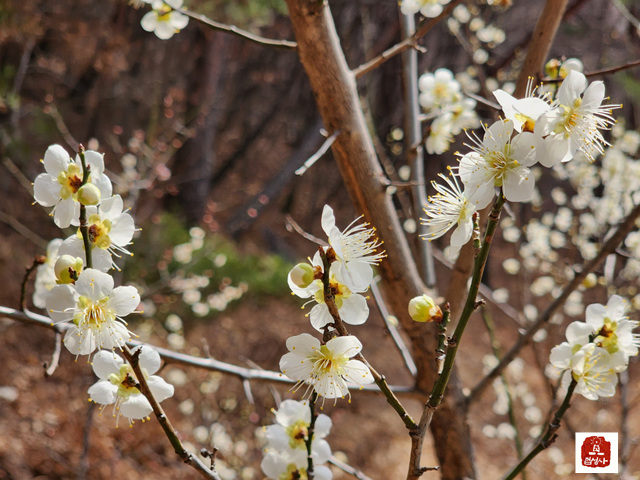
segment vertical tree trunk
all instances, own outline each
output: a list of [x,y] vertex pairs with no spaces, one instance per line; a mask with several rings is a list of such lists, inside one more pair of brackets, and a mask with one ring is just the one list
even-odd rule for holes
[[[355,207],[364,214],[366,219],[377,227],[388,257],[380,266],[387,300],[392,310],[401,320],[412,341],[413,352],[418,369],[417,388],[427,395],[436,377],[433,355],[436,346],[434,329],[430,326],[413,322],[408,315],[407,306],[410,299],[427,291],[421,281],[390,196],[386,194],[383,172],[378,162],[359,102],[355,79],[346,63],[328,6],[324,2],[315,0],[286,0],[298,45],[299,55],[309,78],[318,108],[328,132],[341,131],[331,148]],[[474,478],[474,472],[469,435],[464,410],[446,401],[436,415],[432,429],[442,469],[442,478],[449,479]],[[448,398],[461,398],[457,382],[453,381],[449,387]]]

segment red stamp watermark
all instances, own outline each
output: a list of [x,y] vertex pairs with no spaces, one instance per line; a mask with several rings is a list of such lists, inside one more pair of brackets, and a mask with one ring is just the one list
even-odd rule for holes
[[578,432],[576,435],[576,473],[618,473],[618,432],[589,433],[585,432]]

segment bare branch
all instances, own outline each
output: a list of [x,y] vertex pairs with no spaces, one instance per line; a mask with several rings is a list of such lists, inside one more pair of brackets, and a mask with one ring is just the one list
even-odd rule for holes
[[62,342],[62,334],[59,332],[55,332],[55,343],[54,350],[50,364],[44,364],[45,370],[45,377],[49,377],[54,373],[58,366],[61,352]]
[[323,156],[329,149],[336,139],[340,132],[338,129],[329,136],[318,150],[317,152],[307,159],[301,167],[295,170],[295,174],[301,176]]
[[543,66],[568,3],[568,0],[547,0],[544,8],[536,24],[527,48],[527,54],[521,71],[518,78],[514,95],[517,98],[523,97],[525,93],[527,82],[529,77],[533,77],[538,78]]
[[[610,74],[640,66],[640,60],[636,60],[620,65],[616,66],[584,73],[585,76],[590,78],[591,77],[602,76]],[[557,83],[562,82],[564,78],[547,77],[543,77],[540,81],[547,83]]]
[[37,267],[45,262],[45,257],[37,256],[34,260],[31,266],[27,268],[21,284],[20,307],[22,311],[26,311],[26,286],[29,279],[33,272]]
[[329,462],[346,473],[351,475],[355,477],[356,479],[361,480],[373,480],[362,472],[363,471],[358,470],[351,466],[341,461],[332,455],[329,459]]
[[[242,380],[252,380],[291,384],[296,383],[278,372],[256,369],[245,368],[213,359],[193,356],[180,353],[150,344],[132,340],[126,343],[129,347],[148,345],[157,350],[165,362],[199,368],[206,370],[216,371],[234,376]],[[71,324],[53,323],[50,318],[27,310],[23,312],[8,307],[0,306],[0,316],[4,316],[24,323],[46,328],[63,334]],[[394,393],[414,396],[416,393],[413,387],[399,386],[389,386]],[[352,383],[348,385],[358,391],[373,393],[378,393],[380,389],[371,385],[366,385],[361,389]]]
[[417,368],[409,350],[403,340],[396,326],[389,320],[390,314],[382,297],[380,290],[377,285],[378,280],[374,279],[370,288],[375,301],[380,313],[384,320],[386,326],[395,344],[402,356],[405,364],[407,368],[414,378],[417,374]]
[[442,20],[448,16],[451,12],[462,0],[452,0],[439,16],[428,20],[425,18],[419,25],[416,31],[409,37],[386,50],[378,56],[354,69],[352,72],[358,78],[377,68],[388,60],[410,48],[417,48],[417,40],[424,36]]
[[214,29],[236,35],[244,39],[264,46],[288,49],[297,49],[297,43],[289,40],[276,40],[265,38],[241,29],[233,25],[229,25],[214,21],[208,18],[204,15],[198,14],[182,8],[172,8],[175,10],[208,26]]

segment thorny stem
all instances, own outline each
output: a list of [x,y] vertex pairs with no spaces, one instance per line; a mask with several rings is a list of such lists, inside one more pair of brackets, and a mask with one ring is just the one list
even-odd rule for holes
[[428,400],[425,404],[418,428],[412,435],[411,457],[409,465],[408,480],[414,480],[420,477],[426,469],[420,466],[420,461],[424,436],[431,423],[435,411],[441,402],[453,369],[455,358],[460,341],[471,315],[479,306],[476,301],[482,277],[495,231],[497,227],[501,211],[506,200],[501,189],[489,215],[483,242],[481,247],[475,258],[473,274],[471,283],[464,308],[453,335],[449,340],[446,351],[442,373],[438,376]]
[[[387,383],[385,377],[376,371],[360,352],[354,357],[363,362],[370,370],[376,384],[384,395],[389,403],[398,414],[405,425],[411,431],[415,430],[418,426],[413,419],[402,405]],[[331,290],[330,281],[330,262],[326,253],[323,247],[319,247],[319,251],[323,264],[323,272],[324,300],[333,319],[335,328],[340,336],[348,336],[350,335],[343,323],[334,300],[334,296]]]
[[315,424],[317,417],[315,410],[315,406],[318,396],[315,390],[309,398],[309,406],[311,417],[310,423],[307,431],[307,435],[305,439],[305,443],[307,451],[307,476],[308,480],[313,480],[314,476],[314,467],[312,455],[312,446]]
[[29,279],[34,270],[40,265],[45,263],[45,257],[41,256],[37,256],[34,260],[31,266],[27,268],[21,285],[20,306],[21,311],[25,312],[26,308],[26,286]]
[[216,480],[220,480],[219,476],[214,470],[210,469],[194,455],[183,447],[177,433],[160,405],[155,398],[148,385],[138,361],[139,349],[134,353],[125,344],[122,348],[122,353],[133,369],[138,381],[137,387],[149,402],[157,419],[173,447],[176,454],[186,463],[193,467],[204,477]]
[[550,446],[554,442],[557,437],[556,431],[560,428],[560,423],[566,411],[569,407],[571,397],[577,385],[577,382],[573,377],[563,402],[554,416],[553,420],[547,427],[547,429],[544,435],[530,453],[517,464],[502,480],[512,480],[522,471],[531,460],[541,452]]
[[[80,216],[79,220],[80,226],[80,231],[82,236],[86,260],[86,268],[92,268],[92,264],[91,243],[89,238],[89,234],[86,215],[86,207],[80,202]],[[83,171],[82,187],[88,182],[90,173],[89,169],[86,164],[85,155],[85,148],[81,143],[78,148],[78,154],[80,158]]]

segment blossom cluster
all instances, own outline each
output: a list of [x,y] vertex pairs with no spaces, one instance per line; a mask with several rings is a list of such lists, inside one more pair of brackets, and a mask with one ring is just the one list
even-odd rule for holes
[[589,305],[586,309],[584,322],[576,321],[567,326],[566,335],[567,341],[553,348],[550,355],[550,362],[553,367],[564,371],[561,384],[566,388],[572,379],[577,382],[575,392],[595,401],[600,397],[614,396],[617,383],[617,373],[624,371],[627,367],[631,356],[637,355],[640,344],[640,335],[631,332],[639,325],[637,321],[630,320],[627,316],[628,302],[620,296],[612,295],[606,305],[598,304]]
[[460,82],[454,77],[452,72],[445,68],[439,68],[433,73],[427,72],[420,77],[418,84],[420,92],[419,102],[429,118],[433,118],[428,136],[425,143],[427,151],[432,154],[441,154],[448,150],[455,137],[465,129],[472,129],[480,126],[480,121],[475,111],[476,103],[474,99],[464,96]]
[[452,227],[457,227],[451,239],[452,251],[456,251],[471,238],[473,212],[487,207],[494,197],[496,188],[500,188],[506,200],[513,202],[529,202],[534,195],[535,181],[531,168],[538,163],[545,167],[552,167],[563,162],[567,162],[580,152],[590,158],[602,151],[607,142],[600,131],[608,128],[615,122],[610,112],[619,105],[603,105],[604,95],[604,84],[599,81],[589,84],[582,72],[570,71],[562,83],[554,99],[550,93],[539,94],[530,82],[525,97],[518,100],[501,89],[493,93],[503,109],[504,117],[490,125],[483,125],[484,134],[481,138],[475,134],[469,134],[471,152],[461,154],[458,167],[449,169],[453,179],[446,179],[446,185],[433,183],[438,193],[435,197],[431,197],[425,211],[428,218],[422,222],[429,227],[425,237],[430,240],[440,237]]
[[[101,380],[89,389],[91,400],[103,405],[114,404],[114,414],[118,419],[122,414],[131,421],[147,417],[152,411],[150,403],[140,391],[138,381],[131,366],[114,353],[115,348],[122,349],[134,334],[130,331],[124,318],[135,312],[140,303],[140,295],[134,286],[116,286],[113,277],[107,273],[112,268],[117,268],[113,257],[119,258],[121,254],[132,255],[127,249],[136,230],[133,219],[125,210],[122,198],[118,195],[112,195],[112,183],[105,174],[103,155],[92,150],[84,151],[82,147],[74,159],[59,145],[52,145],[46,150],[43,161],[45,171],[34,180],[34,196],[37,203],[52,208],[51,214],[59,227],[78,226],[77,232],[65,239],[54,239],[49,243],[46,256],[37,269],[33,302],[37,307],[46,308],[53,323],[69,324],[64,337],[64,345],[74,355],[93,355],[93,370]],[[160,378],[152,375],[160,368],[160,355],[150,347],[142,347],[135,354],[151,392],[158,402],[173,395],[173,387]]]
[[314,478],[321,480],[329,480],[333,477],[331,470],[322,464],[326,463],[331,455],[331,449],[328,443],[324,438],[328,435],[332,425],[331,419],[326,415],[320,414],[316,417],[312,427],[312,415],[308,401],[283,400],[278,409],[274,411],[275,423],[266,427],[266,436],[267,444],[261,466],[263,472],[269,479],[280,480],[291,480],[303,478],[307,478],[309,437],[311,434],[310,447]]
[[[373,279],[372,265],[376,265],[385,255],[377,251],[381,244],[375,237],[375,229],[369,228],[367,224],[357,224],[355,220],[343,232],[336,226],[333,211],[327,204],[322,213],[322,227],[328,238],[329,247],[322,247],[309,262],[296,265],[289,273],[288,282],[293,294],[303,298],[310,298],[309,302],[314,304],[309,314],[312,326],[323,334],[323,342],[307,333],[289,338],[286,343],[289,352],[282,357],[279,365],[282,372],[297,383],[297,387],[307,384],[307,395],[312,391],[325,398],[336,399],[349,395],[347,381],[360,386],[374,382],[372,375],[365,363],[353,358],[361,353],[362,343],[353,335],[340,336],[336,322],[343,322],[353,325],[363,324],[367,320],[369,311],[365,298],[361,294],[367,291]],[[328,296],[336,311],[332,311],[327,302]]]
[[401,11],[404,15],[413,15],[419,12],[424,16],[430,18],[436,17],[442,13],[443,9],[443,5],[447,5],[452,0],[402,0],[400,5]]

